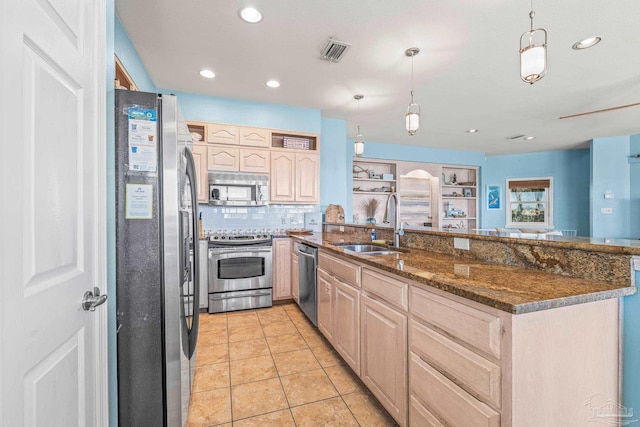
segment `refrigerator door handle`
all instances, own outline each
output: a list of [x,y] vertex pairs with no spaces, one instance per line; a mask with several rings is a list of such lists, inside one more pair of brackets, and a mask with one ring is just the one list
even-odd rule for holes
[[195,351],[199,328],[199,243],[196,237],[195,238],[198,228],[198,196],[197,181],[195,163],[190,149],[186,146],[184,153],[186,160],[186,175],[190,181],[192,216],[191,214],[192,225],[191,229],[192,233],[193,261],[194,294],[193,297],[193,317],[190,331],[189,332],[189,346],[188,357],[190,360]]

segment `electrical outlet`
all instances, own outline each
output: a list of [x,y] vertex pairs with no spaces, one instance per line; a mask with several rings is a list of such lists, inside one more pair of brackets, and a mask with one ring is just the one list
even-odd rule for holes
[[454,238],[454,248],[456,249],[469,250],[470,248],[469,243],[469,239],[463,238]]
[[344,232],[345,228],[344,226],[339,226],[339,230],[340,232]]
[[613,208],[601,208],[601,213],[604,214],[613,214]]
[[604,198],[607,199],[614,199],[614,193],[609,190],[607,190],[604,195]]

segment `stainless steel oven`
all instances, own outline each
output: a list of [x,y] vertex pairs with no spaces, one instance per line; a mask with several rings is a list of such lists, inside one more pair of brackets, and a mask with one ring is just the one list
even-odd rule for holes
[[270,307],[272,303],[272,242],[270,236],[235,236],[225,240],[210,243],[208,258],[209,313],[215,313],[263,307]]

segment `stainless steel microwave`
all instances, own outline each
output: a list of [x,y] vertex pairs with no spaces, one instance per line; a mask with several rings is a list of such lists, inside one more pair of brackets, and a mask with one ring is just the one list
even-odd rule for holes
[[268,175],[264,175],[233,172],[209,172],[208,176],[209,180],[209,205],[218,206],[224,205],[233,206],[252,206],[267,205],[269,198],[269,179]]

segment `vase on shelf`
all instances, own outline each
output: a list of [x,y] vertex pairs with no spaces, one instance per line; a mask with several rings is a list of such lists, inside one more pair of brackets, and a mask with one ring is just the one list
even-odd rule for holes
[[376,220],[375,217],[370,217],[368,218],[367,218],[366,222],[370,224],[376,224]]

